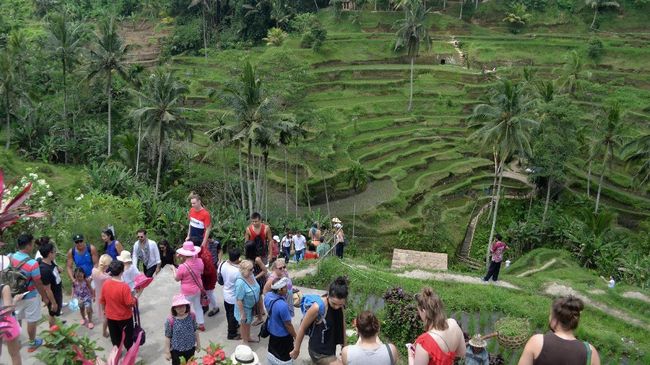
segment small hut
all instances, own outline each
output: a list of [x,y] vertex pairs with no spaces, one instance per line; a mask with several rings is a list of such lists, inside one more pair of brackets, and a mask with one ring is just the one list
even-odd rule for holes
[[351,11],[356,10],[356,4],[354,0],[343,0],[341,3],[341,7],[343,11]]

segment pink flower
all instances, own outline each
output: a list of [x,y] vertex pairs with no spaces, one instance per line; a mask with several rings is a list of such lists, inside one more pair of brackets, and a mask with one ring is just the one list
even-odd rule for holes
[[214,356],[210,355],[205,355],[202,359],[203,361],[203,365],[214,365],[216,362],[216,360]]

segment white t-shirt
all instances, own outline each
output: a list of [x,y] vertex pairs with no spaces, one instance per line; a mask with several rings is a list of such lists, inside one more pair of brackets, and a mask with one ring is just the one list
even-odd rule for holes
[[292,238],[287,237],[289,236],[284,236],[281,241],[282,247],[289,247],[291,246]]
[[226,261],[221,267],[221,274],[223,278],[224,285],[223,286],[223,294],[225,302],[231,304],[236,304],[235,287],[235,282],[239,274],[239,267],[235,265],[230,261]]
[[297,234],[299,235],[294,235],[293,239],[294,243],[295,250],[297,251],[305,249],[306,245],[306,238],[301,234]]
[[127,284],[128,284],[131,290],[134,290],[135,283],[134,281],[136,276],[140,273],[136,266],[132,263],[130,267],[127,269],[125,269],[122,275],[122,280]]

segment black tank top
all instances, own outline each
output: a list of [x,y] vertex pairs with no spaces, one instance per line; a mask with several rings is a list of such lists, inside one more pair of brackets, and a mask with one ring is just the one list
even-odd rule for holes
[[559,337],[552,332],[549,332],[544,335],[542,349],[538,357],[533,361],[533,365],[581,365],[586,364],[587,358],[587,350],[584,342],[577,340],[566,340]]
[[[324,355],[334,355],[336,352],[336,344],[343,344],[343,308],[335,310],[329,307],[325,315],[325,320],[320,323],[314,323],[310,329],[309,333],[310,337],[309,342],[309,349],[316,353]],[[327,297],[323,297],[323,301],[327,301]]]

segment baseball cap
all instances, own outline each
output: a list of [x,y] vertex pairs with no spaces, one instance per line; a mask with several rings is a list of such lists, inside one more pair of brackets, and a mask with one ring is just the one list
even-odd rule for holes
[[84,236],[81,234],[76,234],[73,236],[73,240],[74,242],[78,241],[82,241],[84,240]]

